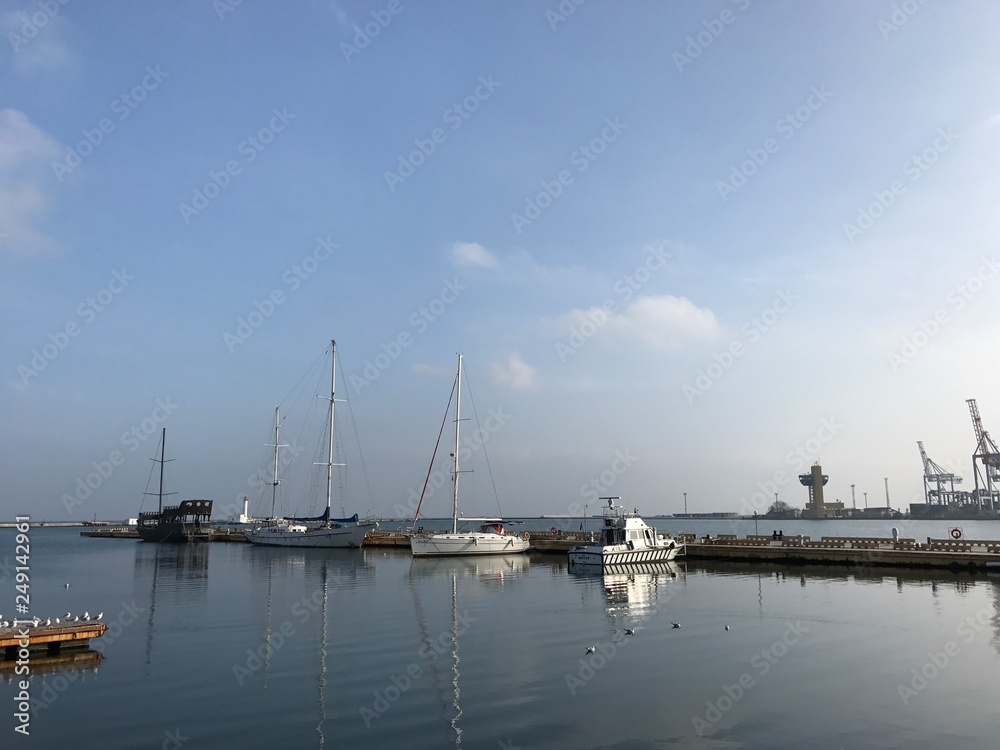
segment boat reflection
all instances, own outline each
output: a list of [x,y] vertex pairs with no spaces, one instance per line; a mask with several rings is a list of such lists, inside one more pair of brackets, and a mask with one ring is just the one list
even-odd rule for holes
[[475,577],[488,588],[502,588],[505,583],[528,575],[530,568],[529,558],[525,555],[499,555],[495,556],[465,557],[444,557],[438,558],[416,557],[412,559],[409,574],[410,578],[456,577],[454,578]]
[[608,612],[612,616],[626,614],[632,617],[640,617],[649,614],[658,606],[666,603],[674,594],[674,589],[669,589],[667,595],[663,594],[664,588],[681,574],[681,569],[676,562],[655,562],[603,567],[569,564],[569,576],[585,579],[591,579],[602,584]]

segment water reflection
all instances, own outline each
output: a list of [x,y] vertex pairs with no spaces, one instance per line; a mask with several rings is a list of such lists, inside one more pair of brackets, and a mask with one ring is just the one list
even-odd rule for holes
[[[89,672],[96,673],[104,658],[100,652],[89,649],[72,650],[53,655],[45,654],[32,654],[30,660],[30,674],[32,678],[42,675],[56,674],[66,672],[77,672],[83,675]],[[9,684],[24,678],[16,674],[17,660],[0,660],[0,680]]]
[[190,544],[137,544],[134,559],[135,590],[140,591],[148,589],[150,593],[148,610],[145,661],[147,665],[151,664],[155,617],[158,599],[167,598],[159,604],[186,604],[193,599],[204,603],[207,594],[208,576],[209,544],[194,543]]
[[641,620],[653,613],[658,606],[666,604],[679,588],[670,584],[682,584],[677,580],[683,571],[676,562],[659,562],[617,566],[605,566],[569,565],[569,576],[602,587],[608,613],[615,624],[626,616],[632,621]]
[[[447,728],[447,743],[457,748],[461,748],[463,730],[460,724],[463,713],[461,700],[459,638],[468,626],[463,614],[459,615],[459,580],[470,581],[473,587],[494,591],[502,589],[511,582],[527,576],[530,570],[530,562],[527,555],[499,555],[476,557],[412,558],[407,576],[413,598],[420,644],[419,652],[427,661],[427,670],[434,686],[443,726]],[[434,593],[441,594],[440,587],[435,585],[439,581],[448,588],[450,595],[450,623],[447,630],[432,638],[427,611],[424,606],[421,589],[430,588]]]

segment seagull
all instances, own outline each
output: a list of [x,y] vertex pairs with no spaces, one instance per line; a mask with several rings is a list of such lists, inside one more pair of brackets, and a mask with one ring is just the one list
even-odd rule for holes
[[681,627],[679,623],[673,622],[672,621],[672,626],[674,629],[678,629]]
[[67,621],[71,619],[72,615],[68,612],[62,617]]
[[64,587],[69,589],[70,585],[69,583],[65,583]]
[[60,623],[60,618],[58,617],[57,616],[54,620],[55,624],[59,625],[58,624]]
[[591,647],[587,647],[586,652],[588,654],[595,653],[596,651],[596,647],[594,646],[589,646]]
[[89,621],[90,617],[89,612],[85,612],[82,616],[82,618],[81,619],[85,621]]
[[730,630],[730,627],[727,623],[725,626],[725,630],[728,631]]
[[636,631],[632,628],[625,628],[623,632],[627,635],[634,635]]
[[51,618],[47,618],[45,622],[46,627],[47,627],[51,626],[52,622],[52,620]]
[[95,618],[94,617],[95,621],[99,621],[101,620],[103,616],[103,612],[100,612]]
[[72,621],[75,623],[80,621],[80,617],[79,616],[75,616]]

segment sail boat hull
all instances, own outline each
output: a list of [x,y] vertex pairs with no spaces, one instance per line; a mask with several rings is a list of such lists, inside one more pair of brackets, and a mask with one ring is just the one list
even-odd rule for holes
[[303,531],[291,530],[284,530],[279,526],[266,526],[245,532],[245,536],[252,544],[264,546],[308,548],[360,548],[368,531],[375,526],[355,526],[335,528],[320,528]]
[[487,533],[456,533],[454,534],[438,534],[423,536],[414,536],[410,537],[411,551],[414,557],[436,557],[453,556],[496,555],[522,553],[528,550],[529,541],[518,536]]

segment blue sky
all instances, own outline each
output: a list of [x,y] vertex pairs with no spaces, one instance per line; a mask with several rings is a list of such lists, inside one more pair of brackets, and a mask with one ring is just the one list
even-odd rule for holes
[[[49,521],[136,514],[161,426],[169,431],[170,487],[182,497],[213,497],[221,509],[251,491],[275,407],[334,337],[368,480],[352,480],[348,509],[391,516],[423,478],[459,352],[463,352],[481,416],[492,408],[509,417],[490,435],[489,452],[505,514],[576,513],[598,495],[619,494],[648,514],[693,511],[764,510],[773,493],[800,507],[806,492],[792,476],[819,458],[830,477],[828,496],[884,505],[884,477],[895,508],[920,498],[919,438],[936,461],[971,478],[973,434],[965,399],[977,397],[987,429],[1000,423],[994,338],[997,314],[1000,61],[995,36],[1000,9],[988,2],[506,2],[204,2],[3,3],[0,12],[0,258],[2,262],[2,511]],[[492,512],[485,472],[466,482],[477,512]],[[90,476],[117,450],[123,459],[105,476]],[[433,516],[450,511],[439,495],[427,510]],[[137,425],[143,441],[122,438]]]

